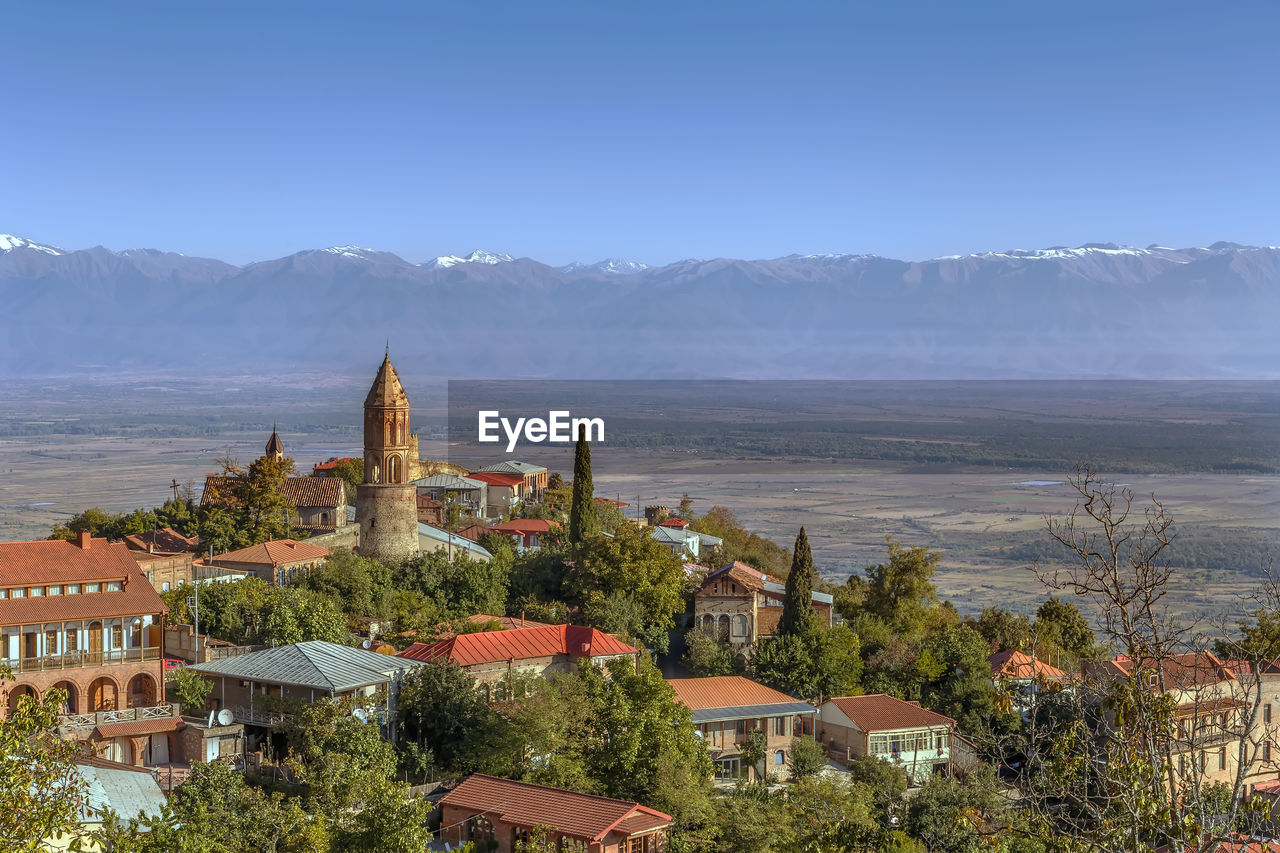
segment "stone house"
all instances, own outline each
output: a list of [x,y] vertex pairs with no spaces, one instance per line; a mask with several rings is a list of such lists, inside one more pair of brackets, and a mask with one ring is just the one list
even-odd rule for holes
[[818,711],[818,737],[833,758],[846,764],[853,758],[870,755],[890,762],[906,771],[913,784],[922,784],[932,773],[950,773],[955,720],[924,708],[917,703],[904,701],[883,693],[858,696],[833,698],[823,703]]
[[664,853],[671,816],[636,803],[499,778],[477,773],[468,777],[440,799],[442,840],[451,847],[474,843],[480,849],[491,849],[501,853],[512,853],[517,843],[530,841],[535,828],[545,827],[555,848],[566,853]]
[[326,560],[331,550],[327,548],[289,539],[268,541],[216,556],[212,560],[211,567],[241,570],[251,573],[273,584],[284,586],[298,574],[320,565]]
[[540,500],[547,487],[549,478],[549,471],[545,466],[541,466],[516,460],[508,460],[479,468],[477,473],[488,473],[511,474],[521,477],[523,481],[523,496],[528,499]]
[[163,629],[167,609],[124,545],[81,533],[75,541],[0,542],[0,661],[11,669],[15,680],[6,687],[0,714],[7,714],[24,695],[39,698],[54,687],[67,693],[58,732],[69,739],[91,742],[110,759],[136,765],[168,762],[171,735],[181,723],[175,707],[165,702],[163,672]]
[[[734,562],[710,572],[694,594],[694,624],[706,630],[715,632],[723,641],[736,645],[747,646],[775,635],[781,617],[786,590],[784,581],[740,562]],[[813,592],[811,605],[822,626],[831,627],[833,598],[828,594]]]
[[[706,744],[715,765],[715,779],[725,782],[743,777],[760,778],[762,774],[785,779],[791,776],[791,741],[793,737],[812,733],[814,717],[818,711],[812,705],[740,676],[714,676],[716,677],[667,679],[679,701],[692,711],[693,721]],[[760,766],[744,766],[742,750],[750,734],[758,731],[766,736],[766,750]]]

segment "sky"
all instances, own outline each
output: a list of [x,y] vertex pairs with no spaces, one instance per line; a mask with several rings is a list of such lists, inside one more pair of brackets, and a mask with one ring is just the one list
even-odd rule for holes
[[692,257],[774,257],[791,253],[867,252],[911,260],[968,252],[1101,242],[1190,246],[1222,241],[1280,245],[1280,64],[1275,46],[1280,3],[1246,0],[1223,6],[1178,2],[673,2],[310,2],[7,4],[0,34],[0,231],[64,247],[157,248],[241,263],[349,243],[394,252],[413,262],[483,248],[558,264],[618,257],[656,264]]

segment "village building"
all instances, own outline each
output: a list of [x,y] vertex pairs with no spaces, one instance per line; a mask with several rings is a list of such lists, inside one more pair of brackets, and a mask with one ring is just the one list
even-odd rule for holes
[[495,518],[510,515],[512,511],[526,496],[525,478],[517,474],[481,471],[469,473],[468,478],[486,483],[487,487],[487,503],[485,509],[485,518]]
[[529,550],[539,550],[545,541],[562,533],[561,524],[544,519],[518,518],[489,526],[488,532],[503,534],[511,538],[518,552],[522,553]]
[[202,567],[236,570],[256,575],[269,583],[281,586],[286,585],[300,573],[323,564],[330,554],[330,549],[301,541],[290,539],[268,541],[216,556],[208,563],[197,563],[197,572]]
[[417,526],[419,538],[419,553],[442,552],[451,559],[458,556],[465,556],[471,559],[486,562],[492,560],[492,554],[473,540],[461,535],[436,526],[421,523]]
[[587,853],[664,853],[671,816],[639,804],[476,773],[468,777],[440,799],[442,840],[448,845],[461,847],[469,842],[500,853],[513,853],[517,842],[529,842],[538,827],[546,828],[557,851]]
[[122,540],[130,550],[155,555],[176,555],[196,552],[199,547],[199,536],[187,537],[170,527],[165,527],[143,533],[126,535]]
[[330,477],[335,476],[335,470],[338,465],[351,462],[360,463],[361,459],[353,457],[338,458],[322,463],[318,463],[313,466],[312,476],[319,477]]
[[[72,769],[72,781],[82,786],[78,801],[77,826],[73,832],[60,833],[45,839],[41,850],[61,851],[70,850],[76,841],[80,841],[82,851],[99,850],[93,838],[103,827],[109,813],[122,818],[160,818],[167,801],[165,794],[150,770],[94,756],[82,756],[77,758]],[[62,790],[55,795],[67,796]]]
[[516,460],[508,460],[479,468],[476,473],[489,473],[512,474],[520,476],[524,482],[523,493],[526,498],[533,500],[540,500],[547,487],[549,478],[549,472],[547,467]]
[[273,729],[285,721],[290,702],[299,701],[310,704],[320,700],[351,700],[369,705],[366,711],[370,718],[385,722],[394,718],[399,681],[405,672],[419,665],[417,661],[322,641],[308,641],[206,662],[189,668],[213,679],[214,685],[208,701],[211,709],[231,709],[236,722]]
[[569,625],[541,625],[505,630],[459,634],[433,643],[415,643],[399,653],[402,658],[421,662],[448,661],[461,667],[478,682],[487,696],[495,696],[495,688],[509,682],[517,675],[539,677],[556,672],[576,672],[579,661],[585,659],[597,666],[605,666],[614,659],[629,658],[634,666],[639,656],[638,650],[611,635],[587,626]]
[[1015,708],[1025,715],[1030,712],[1037,695],[1045,690],[1059,689],[1070,683],[1071,679],[1068,674],[1044,661],[1017,650],[1004,650],[989,656],[988,662],[992,669],[992,680],[994,685],[1010,697]]
[[[667,679],[679,701],[691,710],[694,724],[706,744],[715,765],[715,780],[729,781],[745,777],[752,779],[774,777],[784,780],[791,776],[791,738],[813,733],[813,720],[818,710],[811,705],[741,676],[713,676],[715,677]],[[742,751],[750,734],[758,731],[766,736],[765,756],[757,767],[746,766]]]
[[418,494],[441,502],[445,507],[456,506],[465,514],[480,517],[484,516],[488,502],[488,484],[482,481],[449,473],[439,473],[414,481]]
[[444,504],[440,501],[425,495],[417,494],[417,510],[419,523],[427,524],[439,527],[445,523],[444,512]]
[[345,509],[347,504],[346,482],[340,478],[303,476],[286,478],[282,487],[283,494],[296,509],[291,521],[294,526],[317,532],[331,531],[345,526],[347,522]]
[[662,524],[650,528],[653,538],[679,558],[697,561],[704,552],[721,545],[722,541],[720,538],[690,530],[687,526]]
[[129,764],[168,762],[169,736],[180,724],[175,707],[165,702],[163,675],[163,627],[167,610],[159,595],[143,576],[127,547],[81,532],[75,541],[54,540],[0,543],[0,645],[4,663],[14,674],[0,713],[7,715],[23,695],[39,698],[55,687],[67,693],[58,727],[66,738],[91,742],[108,757]]
[[921,784],[933,773],[950,773],[955,720],[921,707],[918,703],[905,701],[883,694],[832,698],[819,707],[818,737],[833,758],[847,765],[855,757],[870,756],[887,761],[905,770],[913,784]]
[[[734,562],[709,573],[694,594],[694,624],[718,635],[721,640],[736,645],[747,646],[775,635],[782,613],[786,590],[785,583],[780,579],[740,562]],[[828,628],[832,625],[833,599],[828,593],[812,592],[811,606],[821,625]]]

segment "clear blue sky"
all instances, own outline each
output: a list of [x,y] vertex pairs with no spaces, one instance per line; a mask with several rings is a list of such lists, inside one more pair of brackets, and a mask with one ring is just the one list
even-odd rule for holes
[[795,252],[870,252],[910,259],[973,251],[1103,241],[1184,246],[1216,241],[1280,244],[1280,4],[1264,0],[1219,5],[1173,2],[776,2],[436,2],[399,3],[7,3],[0,28],[0,230],[73,248],[147,246],[244,262],[347,242],[396,252],[411,261],[481,247],[556,263],[619,256],[658,264],[688,257],[770,257]]

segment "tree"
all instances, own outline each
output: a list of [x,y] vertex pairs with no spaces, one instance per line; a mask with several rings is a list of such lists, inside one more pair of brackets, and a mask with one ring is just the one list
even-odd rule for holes
[[277,646],[318,640],[342,644],[348,639],[347,620],[330,597],[309,590],[292,588],[275,588],[273,594],[268,596],[260,612],[256,641],[268,645]]
[[1030,641],[1032,633],[1031,625],[1024,616],[1012,613],[999,606],[986,606],[973,626],[987,643],[991,652],[998,652],[1004,650],[1022,650]]
[[372,558],[359,556],[352,550],[335,549],[323,563],[301,574],[292,584],[296,588],[307,589],[332,598],[346,615],[376,618],[385,618],[390,615],[392,594],[391,569],[386,565]]
[[433,601],[441,617],[445,619],[464,617],[479,613],[500,614],[505,611],[511,574],[511,563],[501,559],[487,561],[473,560],[465,554],[456,554],[451,558],[443,550],[419,553],[396,564],[391,570],[394,588],[414,591]]
[[881,835],[881,829],[875,820],[872,793],[865,785],[851,784],[840,778],[829,776],[812,776],[800,780],[788,793],[797,850],[814,851],[818,853],[841,853],[858,850],[871,850]]
[[742,674],[745,668],[741,656],[729,644],[722,641],[714,633],[700,627],[690,630],[686,636],[686,650],[682,661],[691,676],[698,677]]
[[487,761],[501,760],[502,756],[484,756],[489,737],[505,725],[479,691],[473,678],[453,663],[430,663],[408,671],[401,684],[397,707],[397,722],[401,743],[415,743],[421,752],[429,751],[440,767],[450,771],[467,772],[485,767]]
[[394,748],[383,736],[376,722],[365,721],[352,713],[362,706],[351,700],[337,701],[322,701],[301,703],[289,717],[281,731],[285,737],[290,751],[299,760],[312,767],[324,768],[333,756],[344,756],[348,761],[347,768],[356,771],[369,771],[387,778],[394,772],[397,762]]
[[937,592],[931,581],[942,554],[924,547],[906,548],[891,537],[887,537],[889,562],[866,567],[868,581],[864,606],[867,611],[904,630],[914,630],[918,628],[927,610],[937,603]]
[[987,846],[986,837],[994,822],[1003,818],[1005,800],[999,793],[999,784],[990,766],[984,766],[963,782],[937,775],[931,776],[909,801],[903,825],[908,834],[922,842],[929,853],[975,853]]
[[595,513],[594,490],[592,479],[590,451],[586,427],[580,426],[575,449],[569,529],[569,544],[575,548],[599,530]]
[[[59,738],[56,733],[57,717],[67,694],[57,689],[48,690],[38,701],[31,696],[22,696],[14,703],[8,701],[10,688],[0,690],[0,698],[10,709],[0,724],[0,848],[16,851],[37,851],[47,849],[43,841],[61,834],[71,835],[78,824],[80,798],[87,794],[86,785],[74,766],[78,745]],[[0,667],[0,687],[6,687],[12,676],[8,667]]]
[[749,732],[740,749],[742,765],[751,768],[755,773],[758,780],[764,780],[764,762],[768,752],[768,744],[766,734],[758,728]]
[[816,629],[817,621],[811,604],[814,576],[813,560],[805,529],[802,526],[795,541],[791,570],[786,579],[786,589],[782,612],[777,630],[778,635],[807,635]]
[[800,736],[791,738],[790,753],[793,778],[797,780],[814,775],[827,766],[827,756],[824,747],[811,737]]
[[203,498],[199,532],[202,545],[218,550],[242,547],[274,539],[303,536],[291,525],[297,511],[284,492],[285,480],[296,471],[294,461],[289,457],[261,456],[245,469],[229,455],[218,460],[222,476],[210,481]]
[[1032,631],[1037,643],[1043,645],[1047,654],[1057,651],[1066,656],[1064,669],[1075,669],[1081,661],[1097,659],[1100,650],[1092,627],[1076,605],[1051,595],[1038,609]]
[[363,460],[358,458],[330,459],[329,462],[336,462],[329,475],[342,479],[345,483],[349,502],[354,502],[357,488],[364,481],[364,467]]
[[214,688],[211,680],[190,669],[184,668],[178,670],[168,691],[178,698],[184,714],[197,716],[204,713],[206,700]]

